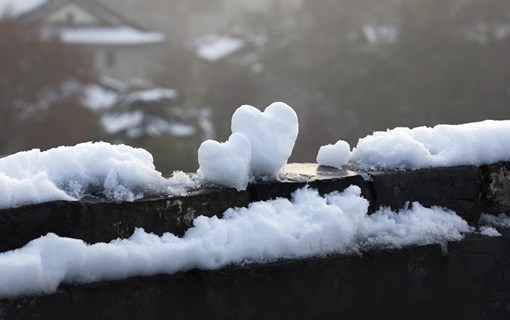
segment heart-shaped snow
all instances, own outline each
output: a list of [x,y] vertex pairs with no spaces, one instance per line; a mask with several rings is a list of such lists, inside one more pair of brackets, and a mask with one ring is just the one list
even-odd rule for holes
[[198,150],[199,172],[204,180],[220,185],[235,188],[239,190],[245,189],[248,183],[250,170],[251,150],[250,143],[243,133],[233,133],[226,142],[222,143],[212,140],[208,140],[202,143]]
[[268,175],[275,176],[278,172],[287,162],[292,152],[299,131],[298,118],[294,110],[286,104],[281,102],[275,102],[269,106],[262,112],[252,106],[244,105],[237,109],[232,118],[231,128],[233,133],[239,132],[244,134],[250,140],[252,157],[251,162],[251,170],[254,175]]

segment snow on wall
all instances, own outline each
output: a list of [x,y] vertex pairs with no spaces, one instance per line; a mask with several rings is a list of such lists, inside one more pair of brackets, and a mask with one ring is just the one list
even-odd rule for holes
[[502,121],[486,120],[486,121],[470,123],[459,125],[438,125],[432,128],[428,127],[406,128],[397,128],[383,132],[379,131],[359,140],[357,145],[353,150],[350,157],[350,162],[366,167],[378,169],[395,169],[399,170],[466,165],[478,165],[487,164],[510,160],[510,120]]
[[44,151],[37,149],[17,153],[0,159],[0,209],[54,200],[75,200],[89,194],[101,194],[110,199],[126,200],[131,201],[150,195],[168,195],[171,183],[160,174],[154,167],[152,155],[144,149],[139,149],[124,145],[112,145],[104,142],[92,143],[81,143],[73,147],[60,147]]
[[461,239],[464,233],[472,231],[466,222],[452,212],[439,208],[427,209],[416,203],[398,213],[383,209],[372,215],[367,215],[368,201],[360,196],[361,190],[355,185],[341,193],[335,192],[321,198],[316,190],[303,188],[296,191],[291,200],[283,199],[253,203],[247,208],[235,208],[227,210],[222,219],[200,216],[193,221],[194,226],[181,238],[169,233],[159,237],[139,229],[128,239],[118,239],[108,243],[87,244],[80,240],[60,237],[50,234],[32,241],[23,248],[0,254],[0,298],[25,294],[53,293],[61,283],[87,283],[110,279],[119,279],[139,275],[168,274],[197,268],[216,269],[230,264],[272,261],[278,259],[320,256],[338,253],[358,253],[368,249],[381,248],[398,248],[409,245],[434,243]]

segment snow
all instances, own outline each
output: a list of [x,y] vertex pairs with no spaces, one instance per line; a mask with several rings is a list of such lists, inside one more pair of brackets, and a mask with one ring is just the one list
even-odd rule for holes
[[349,161],[368,168],[377,169],[393,169],[402,170],[432,167],[440,167],[464,165],[476,165],[476,166],[510,160],[510,120],[501,121],[488,120],[480,122],[476,122],[458,125],[438,125],[434,127],[396,128],[385,132],[379,131],[359,140],[357,146],[353,149]]
[[132,112],[114,113],[104,114],[101,118],[101,124],[107,133],[113,135],[124,131],[129,138],[137,138],[144,135],[151,136],[157,136],[165,134],[169,134],[178,137],[188,137],[193,135],[197,129],[191,125],[168,121],[164,119],[156,117],[148,117],[141,111],[130,111]]
[[241,133],[233,133],[226,142],[222,143],[212,140],[208,140],[202,143],[198,149],[199,175],[203,180],[219,185],[235,188],[239,190],[245,189],[249,181],[250,163],[252,155],[250,142],[246,136]]
[[269,106],[262,112],[252,106],[244,105],[238,108],[233,115],[231,125],[232,133],[227,142],[222,143],[212,140],[204,141],[199,149],[200,176],[204,181],[241,190],[245,189],[251,178],[258,177],[275,177],[280,170],[287,162],[292,152],[299,131],[297,115],[291,107],[281,102],[275,102]]
[[289,106],[282,102],[274,102],[262,112],[252,106],[244,105],[237,109],[232,117],[231,125],[231,129],[233,133],[239,132],[244,134],[250,142],[252,155],[251,164],[251,172],[256,176],[276,176],[278,172],[287,162],[293,150],[299,131],[298,118],[294,110]]
[[152,32],[148,32],[126,26],[121,26],[119,27],[101,27],[79,28],[71,28],[60,30],[59,34],[63,42],[77,44],[97,44],[120,45],[133,45],[155,43],[161,43],[166,41],[166,36],[162,33]]
[[[122,131],[128,131],[140,127],[142,123],[144,116],[143,111],[132,111],[134,112],[129,112],[110,114],[106,114],[101,117],[101,123],[106,132],[110,134],[114,134],[118,133]],[[138,135],[134,133],[128,135],[136,138]],[[140,131],[140,136],[142,133]]]
[[146,128],[145,133],[150,136],[156,136],[161,135],[167,133],[174,136],[179,137],[187,137],[191,136],[196,132],[195,127],[187,124],[170,122],[166,120],[159,118],[154,118],[149,120]]
[[342,140],[338,140],[334,145],[329,144],[321,147],[320,148],[316,158],[317,163],[320,165],[333,167],[340,168],[348,163],[349,158],[350,154],[350,145],[346,142]]
[[207,61],[213,62],[221,60],[237,51],[243,47],[244,47],[245,43],[242,39],[228,36],[210,35],[205,37],[198,40],[196,46],[196,55],[200,58]]
[[154,88],[150,89],[138,91],[128,94],[125,98],[125,103],[131,103],[139,101],[142,102],[157,102],[161,100],[168,99],[173,100],[178,97],[178,91],[174,89],[162,88]]
[[162,177],[161,173],[155,170],[152,155],[144,149],[139,149],[124,145],[113,145],[103,142],[93,143],[89,142],[70,147],[60,147],[44,151],[37,149],[17,153],[0,159],[0,209],[56,200],[75,200],[91,194],[100,194],[110,199],[131,201],[150,195],[171,195],[171,188],[185,188],[192,185],[191,178],[186,183],[181,176],[179,180],[180,186],[172,186],[172,182]]
[[488,214],[482,214],[479,220],[479,225],[481,225],[493,227],[510,228],[510,216],[504,213],[503,213],[496,216]]
[[[107,243],[87,244],[79,239],[65,238],[50,234],[34,240],[19,249],[0,254],[0,298],[26,294],[52,293],[63,283],[85,283],[136,276],[167,274],[194,269],[216,269],[233,264],[261,263],[284,259],[318,257],[336,254],[360,254],[368,250],[387,249],[459,240],[475,230],[452,211],[438,207],[426,208],[416,202],[408,204],[397,213],[385,207],[368,216],[369,201],[363,198],[359,187],[353,185],[342,192],[335,192],[322,196],[316,190],[305,187],[295,191],[291,198],[252,203],[246,208],[229,208],[221,218],[198,216],[182,238],[169,233],[159,236],[137,229],[129,239],[117,239]],[[299,129],[297,116],[293,109],[284,103],[276,102],[263,111],[247,105],[238,108],[232,118],[232,134],[226,142],[204,141],[198,151],[199,169],[195,178],[179,171],[167,180],[154,167],[152,156],[147,151],[123,145],[111,145],[105,142],[80,144],[73,147],[61,147],[42,152],[37,149],[19,153],[0,159],[0,209],[53,200],[75,200],[90,194],[101,194],[110,199],[131,201],[145,196],[185,194],[204,182],[243,190],[255,176],[275,176],[287,161],[293,149]],[[490,163],[510,159],[510,121],[485,121],[461,125],[440,125],[433,128],[401,128],[375,133],[360,140],[349,158],[349,145],[343,141],[321,148],[318,155],[318,163],[339,166],[348,160],[372,168],[414,169],[423,167]],[[510,227],[510,217],[503,213],[497,217],[484,214],[479,220],[480,234],[487,236],[501,236],[494,227]],[[134,119],[127,119],[118,129]]]
[[482,226],[481,228],[480,226],[480,234],[486,236],[493,237],[497,237],[501,236],[501,232],[500,234],[495,228],[486,226]]
[[4,16],[11,16],[15,17],[23,14],[34,9],[43,4],[49,0],[0,0],[0,18]]
[[362,28],[362,32],[368,42],[372,44],[381,43],[393,43],[397,40],[398,32],[398,28],[393,26],[387,25],[379,25],[365,24]]
[[410,245],[436,243],[461,239],[464,233],[472,231],[465,221],[451,212],[440,208],[425,208],[416,203],[398,213],[383,209],[372,215],[367,215],[368,201],[360,196],[361,190],[355,186],[351,186],[342,193],[334,192],[322,198],[316,190],[303,188],[296,191],[291,200],[283,199],[253,203],[247,208],[233,208],[226,211],[223,218],[199,216],[193,221],[194,227],[189,229],[181,239],[168,232],[160,237],[139,229],[128,239],[118,239],[107,243],[87,244],[80,240],[60,237],[50,234],[32,241],[22,248],[0,254],[0,297],[55,292],[60,283],[85,283],[143,275],[168,274],[197,268],[206,269],[216,269],[232,264],[258,263],[290,258],[301,258],[343,253],[357,253],[376,248],[398,248]]
[[86,107],[94,111],[98,111],[110,109],[119,99],[119,93],[112,90],[110,90],[98,85],[90,85],[85,88],[84,92],[83,103]]

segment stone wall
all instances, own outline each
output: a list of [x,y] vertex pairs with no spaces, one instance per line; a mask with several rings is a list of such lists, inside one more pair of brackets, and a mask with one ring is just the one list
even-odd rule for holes
[[[491,319],[510,317],[510,232],[503,231],[503,236],[495,239],[472,234],[461,241],[448,244],[448,254],[444,255],[439,245],[434,245],[368,253],[361,256],[338,256],[314,259],[283,261],[266,265],[235,266],[215,271],[195,270],[170,276],[162,275],[76,286],[64,285],[53,295],[24,297],[0,300],[0,319],[125,319],[187,318],[250,319],[290,318],[295,319],[355,317],[360,318],[430,318]],[[245,192],[228,189],[203,189],[183,197],[148,199],[132,202],[109,202],[95,197],[75,202],[59,201],[0,211],[0,252],[14,249],[50,231],[62,236],[79,238],[92,243],[130,236],[136,226],[158,234],[169,231],[181,235],[190,227],[194,217],[220,215],[229,207],[247,206],[250,202],[290,196],[293,191],[307,184],[323,194],[342,190],[351,185],[358,185],[371,204],[370,211],[385,205],[399,210],[409,201],[418,201],[427,206],[438,205],[451,209],[475,226],[480,214],[510,212],[510,163],[499,163],[481,167],[468,166],[391,172],[365,171],[354,168],[342,171],[310,164],[294,164],[286,166],[280,180],[253,182]]]

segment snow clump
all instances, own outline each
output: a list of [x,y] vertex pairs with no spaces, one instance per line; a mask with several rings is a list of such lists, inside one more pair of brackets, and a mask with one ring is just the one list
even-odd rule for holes
[[327,166],[339,168],[347,164],[350,156],[350,146],[346,141],[340,140],[333,145],[330,144],[320,147],[316,159],[317,163],[322,166]]

